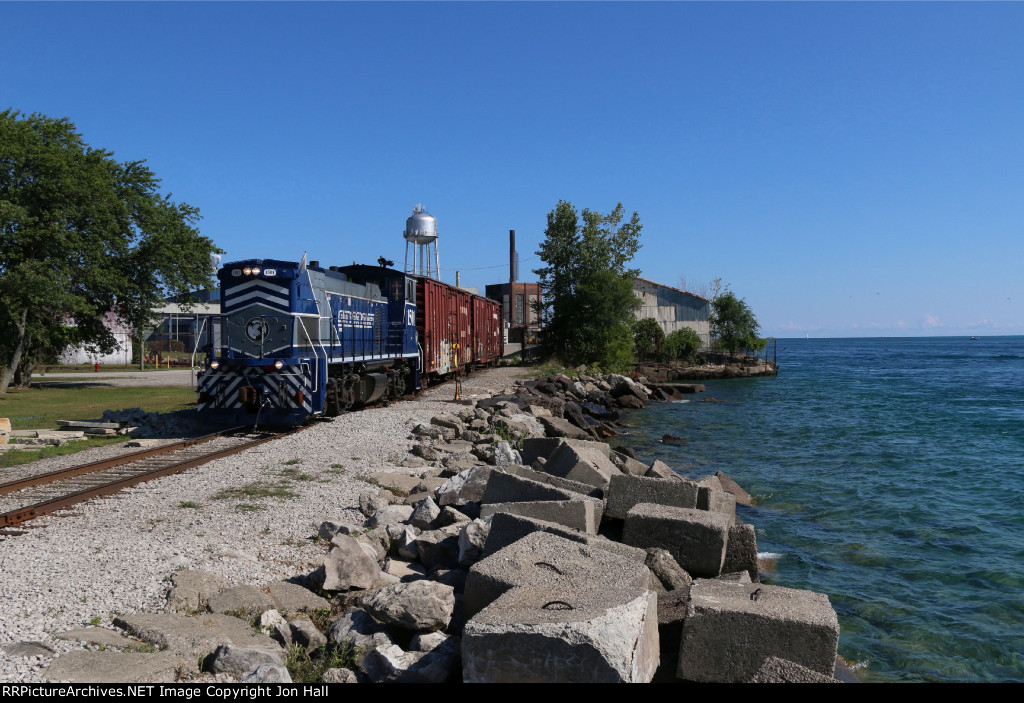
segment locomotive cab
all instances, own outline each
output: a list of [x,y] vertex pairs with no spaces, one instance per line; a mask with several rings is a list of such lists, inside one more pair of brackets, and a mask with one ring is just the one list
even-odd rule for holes
[[334,415],[354,405],[396,398],[419,385],[415,341],[415,298],[408,313],[404,275],[392,270],[376,268],[377,276],[351,276],[336,267],[322,268],[315,261],[310,264],[258,259],[250,259],[227,264],[217,273],[222,287],[222,314],[211,318],[207,332],[207,362],[198,384],[200,412],[210,412],[242,422],[297,423],[312,415]]

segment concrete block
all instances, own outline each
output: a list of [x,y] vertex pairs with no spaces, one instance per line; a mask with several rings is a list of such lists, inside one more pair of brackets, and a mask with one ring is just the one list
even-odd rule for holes
[[727,547],[729,522],[725,515],[707,511],[649,504],[639,504],[630,509],[626,516],[623,532],[623,543],[644,549],[655,547],[667,550],[684,570],[694,577],[714,577],[721,573]]
[[697,507],[698,485],[690,481],[668,481],[658,478],[620,474],[611,478],[607,495],[606,516],[618,519],[624,519],[631,508],[642,503],[647,503],[693,509]]
[[726,491],[707,486],[700,486],[698,491],[697,502],[697,509],[715,512],[727,516],[729,519],[729,525],[735,525],[736,519],[736,501],[734,496]]
[[830,677],[834,669],[839,633],[838,618],[826,595],[809,591],[766,585],[732,583],[718,580],[700,580],[693,583],[681,641],[678,676],[690,680],[708,682],[738,682],[750,680],[760,669],[766,657],[776,657],[790,661]]
[[648,590],[651,582],[651,573],[644,563],[584,544],[543,532],[535,532],[476,563],[470,568],[466,583],[464,598],[464,612],[467,620],[512,588],[523,586],[545,588],[556,594],[569,594],[581,589],[632,588],[641,591]]
[[521,453],[524,465],[531,466],[537,458],[549,458],[561,444],[567,444],[585,449],[593,449],[603,452],[606,456],[610,456],[611,449],[606,443],[560,437],[544,437],[523,439]]
[[512,513],[559,524],[590,534],[597,534],[601,514],[599,501],[585,499],[582,496],[578,499],[562,501],[539,501],[508,503],[492,503],[481,506],[481,517],[485,518],[499,512]]
[[729,535],[725,558],[722,569],[723,573],[746,572],[753,583],[759,581],[759,570],[756,537],[754,526],[749,524],[730,525]]
[[503,503],[533,501],[551,501],[570,500],[579,495],[571,491],[499,471],[493,471],[489,476],[481,503]]
[[540,588],[516,588],[505,594],[465,624],[462,645],[464,681],[478,683],[585,683],[650,682],[658,665],[659,657],[656,598],[652,592],[623,588],[561,592]]
[[604,498],[604,490],[594,486],[556,476],[524,466],[509,465],[503,468],[505,472],[524,478],[557,487],[566,490],[596,498]]
[[551,534],[615,554],[640,563],[646,562],[647,553],[643,550],[610,540],[600,535],[590,535],[563,525],[511,513],[496,513],[491,519],[490,529],[482,556],[485,558],[536,531]]
[[566,443],[560,446],[553,452],[544,466],[545,471],[553,475],[599,487],[605,491],[608,487],[611,477],[621,473],[604,452],[596,449],[579,447]]

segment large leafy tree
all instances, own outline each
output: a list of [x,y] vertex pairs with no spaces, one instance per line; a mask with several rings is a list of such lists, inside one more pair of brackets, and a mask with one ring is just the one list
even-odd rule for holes
[[755,315],[744,299],[738,298],[732,291],[727,291],[717,295],[712,302],[711,332],[723,349],[732,353],[742,350],[758,350],[764,347],[766,340],[759,338],[759,325]]
[[0,395],[42,353],[62,350],[67,344],[83,344],[106,352],[113,349],[115,340],[103,320],[112,311],[131,330],[146,328],[153,308],[167,295],[186,295],[190,291],[212,285],[210,254],[220,251],[195,226],[199,219],[198,209],[159,193],[157,177],[140,161],[118,163],[110,152],[89,147],[70,121],[8,110],[0,113],[0,322]]
[[579,212],[568,201],[560,201],[555,209],[548,214],[544,240],[537,253],[546,266],[535,270],[543,292],[542,317],[545,323],[544,342],[550,354],[568,364],[597,363],[609,369],[620,368],[631,361],[633,341],[630,323],[640,302],[633,292],[633,280],[639,271],[625,268],[640,247],[639,238],[642,227],[635,211],[628,222],[623,222],[625,212],[621,202],[607,215],[585,209]]

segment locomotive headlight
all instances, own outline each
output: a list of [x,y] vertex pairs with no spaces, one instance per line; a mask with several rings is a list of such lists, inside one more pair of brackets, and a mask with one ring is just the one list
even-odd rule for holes
[[261,271],[262,270],[258,267],[252,267],[251,271],[252,275],[259,275]]
[[215,360],[211,361],[209,365],[210,369],[214,370],[218,369],[220,364],[219,361]]
[[275,369],[280,370],[284,367],[284,362],[280,360],[276,360],[273,365]]
[[242,270],[243,274],[247,276],[251,275],[252,271],[252,269],[248,267],[244,267]]

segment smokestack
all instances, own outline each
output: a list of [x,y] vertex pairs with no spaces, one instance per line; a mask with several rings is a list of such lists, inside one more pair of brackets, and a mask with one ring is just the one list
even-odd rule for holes
[[511,284],[516,282],[516,253],[515,230],[510,230],[510,277],[509,282]]

